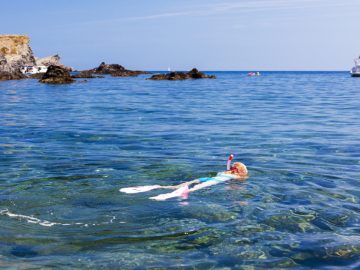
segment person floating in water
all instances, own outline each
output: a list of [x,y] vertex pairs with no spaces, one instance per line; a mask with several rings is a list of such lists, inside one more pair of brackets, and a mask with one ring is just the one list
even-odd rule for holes
[[189,193],[207,187],[231,180],[246,180],[248,173],[247,167],[241,162],[235,162],[232,166],[231,163],[234,155],[230,155],[228,159],[227,166],[227,170],[223,172],[219,172],[215,177],[208,177],[195,179],[178,185],[168,186],[154,185],[146,186],[142,186],[122,188],[118,191],[126,193],[137,193],[144,192],[156,189],[176,189],[172,192],[158,195],[150,198],[151,199],[160,201],[170,199],[168,198],[180,197],[184,199],[188,198]]

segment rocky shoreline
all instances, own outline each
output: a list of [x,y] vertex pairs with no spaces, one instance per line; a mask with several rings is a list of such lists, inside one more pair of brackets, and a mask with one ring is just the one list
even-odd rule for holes
[[[145,74],[151,74],[149,71],[129,70],[118,64],[107,64],[103,61],[98,67],[88,70],[81,71],[76,74],[69,74],[73,69],[60,63],[60,55],[55,55],[43,58],[38,58],[34,57],[32,50],[29,44],[30,40],[28,36],[20,35],[0,35],[0,81],[7,80],[38,79],[40,83],[55,84],[63,84],[72,83],[81,78],[91,79],[96,78],[104,78],[104,75],[109,75],[113,77],[134,77]],[[156,74],[146,79],[153,80],[169,80],[208,79],[215,79],[215,75],[206,75],[195,68],[188,72],[171,72],[164,74]],[[33,67],[46,67],[47,71],[43,73],[25,74],[21,72],[21,69],[28,66]]]
[[26,79],[27,77],[20,72],[11,72],[1,71],[0,69],[0,81],[9,80],[17,80]]

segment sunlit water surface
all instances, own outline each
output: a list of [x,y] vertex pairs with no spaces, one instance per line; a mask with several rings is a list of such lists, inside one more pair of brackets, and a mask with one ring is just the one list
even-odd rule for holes
[[[0,267],[23,269],[33,268],[154,269],[268,269],[272,268],[317,269],[360,269],[360,79],[352,78],[346,73],[299,73],[283,72],[265,73],[260,77],[247,77],[245,73],[217,72],[218,79],[171,82],[145,80],[146,77],[93,79],[88,82],[62,86],[43,85],[34,80],[0,82]],[[119,188],[135,185],[174,184],[200,177],[211,176],[224,169],[229,152],[248,166],[251,178],[244,182],[234,181],[195,192],[186,200],[152,201],[147,198],[165,191],[155,191],[139,194],[122,194]]]

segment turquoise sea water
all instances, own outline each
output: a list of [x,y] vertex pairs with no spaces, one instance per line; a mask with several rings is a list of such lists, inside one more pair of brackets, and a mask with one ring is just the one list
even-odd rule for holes
[[[242,72],[214,72],[219,79],[170,82],[144,80],[148,77],[91,79],[87,82],[61,86],[43,85],[34,80],[0,82],[0,267],[12,269],[50,268],[131,269],[355,269],[360,269],[360,79],[352,78],[345,72],[266,72],[260,77],[248,77]],[[250,177],[246,182],[233,181],[195,192],[185,201],[173,199],[163,203],[147,199],[164,191],[135,194],[120,194],[119,188],[137,185],[174,184],[200,177],[212,176],[224,169],[229,152],[248,166]]]

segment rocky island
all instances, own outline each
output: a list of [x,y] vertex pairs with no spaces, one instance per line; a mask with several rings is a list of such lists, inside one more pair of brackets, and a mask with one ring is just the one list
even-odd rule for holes
[[147,74],[150,72],[128,70],[126,69],[122,66],[118,64],[107,64],[103,61],[98,67],[88,70],[81,71],[79,74],[72,76],[75,78],[89,78],[100,77],[98,76],[94,76],[94,74],[106,75],[110,75],[114,77],[124,77],[137,76],[141,74]]
[[187,72],[172,72],[164,74],[156,74],[149,78],[149,80],[178,80],[197,79],[214,79],[217,77],[213,75],[207,75],[199,71],[195,68],[194,67],[191,71]]
[[52,65],[58,66],[69,71],[73,70],[72,69],[61,64],[60,61],[60,56],[58,55],[49,56],[44,58],[38,58],[34,57],[32,50],[29,44],[30,40],[28,36],[24,35],[0,35],[0,80],[14,80],[30,78],[41,78],[44,73],[40,73],[29,75],[25,75],[20,71],[25,67],[39,67],[41,66],[48,67]]

